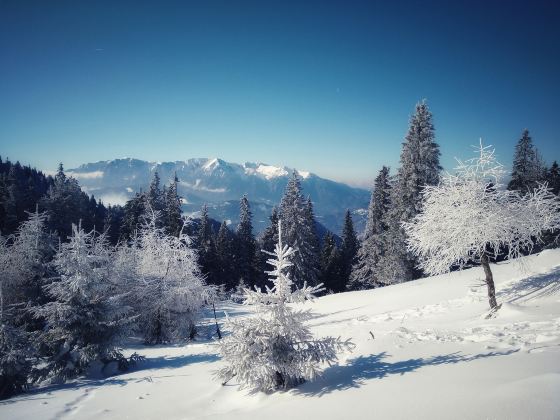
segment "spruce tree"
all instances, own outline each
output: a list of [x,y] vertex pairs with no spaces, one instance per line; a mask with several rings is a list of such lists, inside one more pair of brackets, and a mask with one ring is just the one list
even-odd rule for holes
[[558,163],[555,160],[547,172],[546,179],[548,186],[554,194],[558,195],[560,192],[560,171]]
[[39,369],[39,376],[44,378],[51,377],[64,380],[83,374],[94,361],[106,364],[111,361],[122,361],[124,358],[118,347],[119,339],[127,326],[131,324],[132,319],[128,314],[128,308],[122,304],[123,295],[114,295],[111,269],[112,253],[108,246],[104,235],[96,235],[94,231],[87,233],[79,226],[73,225],[70,241],[62,244],[53,261],[59,278],[44,287],[51,301],[34,309],[35,316],[44,320],[46,326],[38,339],[46,357],[46,364]]
[[146,194],[146,203],[153,211],[162,212],[164,205],[164,197],[163,192],[160,186],[160,179],[159,175],[157,171],[155,171],[153,176],[148,190]]
[[342,243],[340,249],[340,273],[338,281],[336,285],[333,289],[334,292],[341,292],[345,290],[349,282],[352,269],[357,260],[358,244],[358,239],[354,227],[350,211],[346,210],[342,236]]
[[328,231],[323,240],[323,246],[321,251],[320,262],[321,262],[319,280],[327,291],[334,292],[340,291],[341,281],[341,255],[335,242],[333,234]]
[[243,279],[243,281],[251,287],[255,284],[255,239],[252,232],[252,215],[247,197],[243,196],[240,202],[240,221],[237,228],[235,242],[236,259],[237,271],[239,280]]
[[524,192],[528,192],[539,185],[537,184],[543,181],[545,171],[541,159],[537,150],[534,146],[529,131],[525,129],[515,148],[511,179],[508,185],[508,190],[516,190]]
[[336,351],[352,349],[353,345],[349,340],[344,341],[330,337],[315,339],[305,322],[311,318],[310,311],[296,311],[292,306],[313,299],[315,293],[322,291],[320,286],[308,286],[304,279],[303,286],[294,290],[291,278],[287,272],[291,265],[291,258],[295,257],[296,251],[283,243],[282,236],[282,222],[280,222],[278,241],[274,252],[268,262],[274,269],[268,272],[273,287],[267,286],[265,290],[244,289],[244,304],[255,305],[256,312],[254,316],[228,320],[227,325],[232,333],[219,342],[220,353],[226,365],[216,373],[225,383],[234,378],[242,387],[248,387],[256,391],[271,391],[293,387],[307,380],[314,380],[321,372],[322,366],[337,361]]
[[217,276],[227,289],[231,290],[237,286],[238,280],[235,274],[236,270],[234,258],[234,236],[227,226],[226,222],[223,221],[218,232],[216,239],[216,256],[218,268]]
[[391,192],[390,175],[389,167],[383,166],[376,177],[371,195],[363,240],[360,244],[355,263],[352,270],[348,287],[351,290],[366,289],[376,287],[381,285],[378,279],[377,270],[377,266],[380,261],[385,255],[383,236],[388,229],[386,216],[390,207],[390,196]]
[[263,287],[267,279],[266,275],[267,263],[268,258],[266,252],[273,252],[275,245],[278,241],[278,223],[279,219],[277,207],[274,207],[269,217],[270,223],[263,232],[258,241],[256,252],[257,263],[259,268],[257,275],[257,284],[259,287]]
[[213,230],[208,213],[208,209],[207,205],[203,205],[196,237],[196,241],[198,253],[199,263],[202,272],[206,277],[207,283],[215,285],[220,284],[220,280],[218,276],[217,266],[216,249]]
[[385,217],[387,229],[383,236],[385,257],[381,259],[377,265],[378,277],[379,281],[385,284],[397,283],[421,277],[423,273],[416,269],[418,259],[407,251],[406,236],[401,224],[409,221],[422,210],[422,191],[425,186],[437,185],[441,168],[439,161],[440,154],[439,146],[435,141],[434,127],[432,121],[432,115],[425,100],[416,105],[415,114],[411,117],[409,129],[402,147],[400,159],[400,167],[391,190],[391,206]]
[[289,273],[293,280],[296,287],[301,287],[305,280],[312,285],[318,284],[319,252],[319,247],[314,217],[312,204],[310,200],[306,200],[302,195],[300,178],[295,170],[286,187],[285,192],[280,204],[280,208],[279,217],[284,230],[285,239],[297,251],[293,258],[293,265],[289,268]]
[[173,181],[167,190],[164,199],[164,222],[167,232],[173,236],[178,237],[183,227],[183,222],[181,214],[181,200],[178,194],[178,179],[175,173]]

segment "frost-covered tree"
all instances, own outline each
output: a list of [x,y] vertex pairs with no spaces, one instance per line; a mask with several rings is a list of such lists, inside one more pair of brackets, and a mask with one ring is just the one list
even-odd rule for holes
[[363,239],[359,246],[355,264],[353,266],[348,287],[350,290],[367,289],[379,286],[377,271],[377,266],[381,260],[385,255],[385,250],[383,236],[388,229],[387,224],[386,216],[390,206],[390,171],[388,167],[383,166],[376,178],[369,205],[365,231]]
[[434,185],[438,183],[441,167],[439,163],[440,151],[435,139],[432,115],[425,100],[416,105],[416,110],[410,121],[409,129],[402,147],[398,172],[391,189],[390,208],[385,217],[387,228],[383,236],[385,256],[377,263],[377,274],[378,280],[385,284],[397,283],[420,277],[422,273],[417,270],[417,260],[407,251],[406,242],[406,236],[402,228],[402,223],[409,221],[421,211],[422,205],[422,188],[427,185]]
[[538,151],[534,146],[533,142],[528,130],[524,129],[522,136],[516,145],[515,150],[512,170],[511,179],[508,185],[508,189],[513,190],[518,190],[525,192],[529,191],[538,186],[538,183],[544,181],[545,169]]
[[306,380],[314,380],[321,372],[321,363],[332,363],[337,360],[336,351],[351,348],[352,343],[331,337],[315,339],[304,322],[311,318],[310,311],[297,311],[289,304],[299,304],[314,298],[314,294],[322,290],[320,285],[309,287],[305,281],[302,288],[292,290],[293,283],[287,271],[291,265],[290,259],[296,251],[282,243],[282,228],[280,224],[278,242],[269,263],[274,269],[268,273],[273,286],[262,290],[244,290],[244,304],[256,306],[256,315],[240,319],[228,319],[227,324],[232,333],[219,343],[220,353],[227,365],[216,373],[221,378],[227,382],[235,376],[241,387],[265,392],[292,387]]
[[409,237],[409,250],[420,258],[420,267],[430,274],[437,274],[449,271],[453,267],[461,268],[470,262],[480,262],[484,270],[490,306],[494,311],[497,307],[494,282],[489,259],[506,250],[508,259],[519,257],[523,251],[530,251],[540,239],[544,231],[551,231],[560,228],[560,200],[543,185],[523,195],[516,191],[506,190],[501,182],[504,174],[503,166],[496,161],[493,149],[489,146],[484,147],[481,142],[476,158],[460,162],[455,175],[446,174],[438,185],[425,187],[423,191],[424,203],[422,212],[410,222],[403,225]]
[[119,340],[131,322],[128,306],[123,305],[122,295],[116,294],[112,280],[112,253],[103,234],[97,235],[94,231],[87,233],[79,226],[73,225],[72,235],[67,243],[62,243],[52,262],[59,277],[44,288],[51,301],[33,309],[34,315],[45,321],[45,327],[39,338],[40,345],[46,358],[44,364],[39,370],[39,376],[45,378],[49,377],[65,380],[76,376],[85,372],[93,362],[107,363],[113,361],[122,361],[124,358],[118,347]]
[[37,212],[28,214],[28,220],[21,223],[16,233],[7,237],[0,236],[0,399],[10,396],[26,389],[29,383],[29,377],[31,373],[31,359],[35,354],[35,349],[31,342],[31,336],[30,332],[39,328],[28,315],[27,308],[31,305],[36,305],[42,298],[41,287],[46,268],[46,260],[49,255],[48,250],[48,237],[45,233],[45,227],[46,215]]
[[252,213],[250,209],[250,204],[245,194],[240,201],[240,220],[236,231],[235,242],[235,256],[238,276],[239,280],[243,279],[246,284],[253,285],[255,284],[256,271],[255,266],[255,249],[256,247],[255,238],[252,231]]
[[298,174],[295,170],[286,187],[285,192],[280,204],[279,213],[279,217],[284,227],[284,234],[286,242],[291,244],[298,251],[294,256],[293,265],[289,269],[291,277],[295,279],[296,285],[301,286],[296,282],[305,280],[310,284],[314,285],[318,284],[319,252],[320,252],[311,200],[307,200],[303,197],[300,179]]
[[159,213],[152,211],[146,215],[144,223],[130,246],[124,245],[118,250],[115,265],[118,269],[118,276],[129,292],[130,296],[129,301],[137,318],[137,325],[146,343],[152,344],[184,340],[194,336],[196,321],[204,304],[213,297],[214,289],[206,285],[198,267],[196,252],[191,246],[191,239],[182,231],[178,237],[169,235],[158,224]]

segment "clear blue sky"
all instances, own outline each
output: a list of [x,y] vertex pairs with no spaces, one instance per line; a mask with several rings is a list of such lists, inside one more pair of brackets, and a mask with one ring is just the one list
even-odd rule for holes
[[340,1],[336,2],[139,1],[0,1],[0,154],[51,171],[60,160],[69,168],[81,163],[127,156],[150,160],[181,160],[193,157],[218,157],[235,162],[258,161],[300,168],[335,179],[368,185],[383,163],[396,167],[409,116],[419,98],[427,98],[432,110],[445,168],[452,168],[454,156],[465,157],[481,136],[496,147],[503,163],[510,165],[513,148],[523,128],[528,127],[546,160],[560,159],[560,11],[557,1],[409,2]]

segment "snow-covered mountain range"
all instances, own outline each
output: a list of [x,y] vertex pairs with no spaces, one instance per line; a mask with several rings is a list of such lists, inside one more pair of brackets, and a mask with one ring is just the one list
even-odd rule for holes
[[[196,213],[204,203],[208,203],[210,216],[218,220],[227,220],[236,225],[238,219],[239,199],[246,193],[253,209],[255,231],[260,232],[266,227],[272,207],[279,203],[293,168],[271,166],[263,163],[250,163],[240,164],[232,163],[216,158],[211,159],[203,158],[171,162],[150,162],[128,158],[84,164],[67,172],[78,179],[83,189],[108,204],[122,204],[136,192],[147,188],[155,171],[159,174],[163,183],[168,184],[176,172],[179,181],[179,193],[184,199],[183,210],[188,214]],[[298,171],[302,179],[303,192],[311,197],[318,221],[333,232],[339,234],[342,225],[344,213],[348,208],[352,211],[357,230],[362,231],[365,220],[365,215],[370,195],[368,191],[325,179],[308,172]]]

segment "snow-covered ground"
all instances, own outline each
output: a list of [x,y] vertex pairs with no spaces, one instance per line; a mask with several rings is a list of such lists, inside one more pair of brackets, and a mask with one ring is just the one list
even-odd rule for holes
[[[200,341],[186,346],[132,347],[128,351],[137,351],[148,358],[132,372],[108,378],[81,380],[61,386],[44,387],[0,403],[0,419],[45,419],[66,417],[94,419],[173,419],[196,418],[261,419],[354,419],[560,419],[560,250],[552,250],[511,263],[504,263],[493,267],[501,309],[495,318],[486,319],[488,305],[481,267],[375,290],[326,296],[310,304],[316,315],[311,323],[315,334],[351,337],[357,347],[352,353],[341,354],[339,365],[326,368],[322,378],[289,391],[269,395],[238,390],[234,381],[224,387],[211,375],[221,364],[214,341]],[[231,304],[225,308],[231,316],[247,314],[247,307]]]

